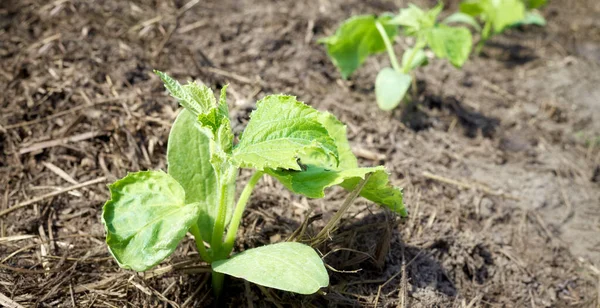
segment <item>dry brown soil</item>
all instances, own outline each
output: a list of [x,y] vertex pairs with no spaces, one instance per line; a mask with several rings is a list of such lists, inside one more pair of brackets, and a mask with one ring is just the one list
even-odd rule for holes
[[[198,261],[192,239],[185,239],[174,255],[153,271],[139,274],[119,269],[107,251],[100,217],[102,204],[109,197],[105,185],[131,171],[165,168],[165,151],[169,129],[179,107],[150,70],[161,69],[181,80],[198,80],[217,90],[229,82],[229,98],[236,132],[243,128],[256,100],[269,93],[289,93],[321,110],[328,110],[348,124],[350,140],[363,165],[386,164],[394,183],[404,187],[409,217],[403,220],[361,199],[357,202],[330,241],[318,247],[331,269],[331,285],[315,296],[300,296],[258,288],[235,279],[227,280],[227,289],[218,306],[245,307],[295,306],[326,307],[599,307],[600,288],[600,2],[593,0],[554,0],[542,11],[550,23],[544,28],[514,29],[494,39],[460,71],[439,60],[418,72],[419,98],[391,113],[379,111],[374,101],[373,82],[379,69],[389,65],[386,55],[373,57],[348,81],[342,81],[317,40],[333,32],[338,23],[353,14],[393,12],[408,1],[306,1],[163,1],[1,0],[0,5],[0,306],[53,307],[199,307],[217,305],[212,295],[206,266]],[[253,196],[240,233],[238,250],[284,240],[310,217],[309,236],[319,230],[348,194],[334,188],[325,200],[312,200],[292,195],[271,179],[263,179]],[[399,38],[398,53],[410,42]],[[434,1],[417,2],[431,7]],[[457,0],[446,6],[455,10]]]

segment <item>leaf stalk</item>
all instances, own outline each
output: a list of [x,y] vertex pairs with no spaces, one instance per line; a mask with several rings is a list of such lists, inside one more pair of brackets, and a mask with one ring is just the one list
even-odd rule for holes
[[392,66],[395,71],[400,72],[401,72],[401,68],[399,64],[398,63],[393,47],[385,29],[381,23],[382,22],[376,21],[375,20],[375,25],[383,40]]

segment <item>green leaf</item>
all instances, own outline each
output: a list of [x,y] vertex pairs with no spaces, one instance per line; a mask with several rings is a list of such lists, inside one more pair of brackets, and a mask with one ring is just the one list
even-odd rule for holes
[[468,14],[460,12],[457,12],[453,14],[444,19],[442,23],[446,24],[457,23],[461,23],[466,24],[472,26],[475,30],[480,31],[481,31],[481,27],[475,18]]
[[156,265],[173,252],[192,224],[196,222],[199,214],[199,203],[185,204],[185,191],[178,182],[167,174],[161,171],[142,171],[144,172],[131,173],[109,186],[111,198],[104,206],[102,218],[107,234],[106,241],[110,251],[121,267],[138,271],[144,271]]
[[444,25],[440,25],[428,32],[427,39],[429,46],[438,58],[447,59],[456,67],[461,67],[468,60],[472,47],[472,36],[468,29],[461,27],[449,27]]
[[532,9],[536,9],[541,7],[547,4],[547,0],[531,0],[527,1],[527,8]]
[[[404,217],[406,217],[407,213],[403,201],[403,197],[402,190],[391,185],[389,182],[388,174],[382,170],[376,170],[371,176],[361,191],[359,195],[365,198],[380,205],[385,206]],[[340,185],[346,190],[351,191],[359,184],[360,178],[354,177],[345,181]]]
[[347,79],[364,61],[370,55],[385,51],[385,44],[381,36],[376,27],[376,21],[381,22],[390,40],[397,34],[397,27],[386,23],[391,18],[388,16],[382,16],[378,18],[372,15],[362,15],[349,18],[340,25],[335,34],[329,37],[319,40],[320,43],[325,43],[328,54],[334,64],[339,70],[343,78]]
[[404,97],[411,84],[411,79],[410,75],[405,74],[398,72],[391,68],[384,68],[378,73],[375,84],[375,91],[377,103],[382,110],[388,111],[393,109],[398,106]]
[[[425,53],[422,49],[418,49],[413,56],[413,48],[407,48],[403,54],[402,61],[402,66],[405,72],[407,72],[421,66],[427,65],[428,61]],[[412,56],[412,60],[410,59]],[[409,60],[411,63],[409,64]]]
[[474,17],[477,16],[481,15],[484,11],[484,9],[482,5],[482,0],[468,0],[460,3],[460,6],[459,11],[463,13]]
[[324,198],[324,189],[340,184],[346,180],[355,178],[359,180],[364,178],[366,174],[381,170],[385,170],[383,166],[368,168],[354,168],[343,170],[332,170],[315,165],[305,165],[305,170],[300,171],[286,170],[268,170],[267,173],[279,180],[282,184],[292,192],[304,195],[310,198]]
[[515,27],[525,25],[531,25],[544,26],[546,25],[546,21],[544,17],[537,12],[535,11],[529,11],[531,12],[526,12],[525,17],[524,19],[512,25],[511,26],[511,27]]
[[303,294],[313,294],[321,288],[329,286],[329,277],[326,269],[319,255],[309,246],[300,243],[290,242],[284,242],[251,249],[235,255],[232,258],[213,262],[212,267],[215,272],[226,274],[263,286]]
[[[211,162],[210,140],[192,113],[185,109],[180,112],[171,129],[168,142],[167,150],[168,172],[185,190],[185,203],[199,202],[201,205],[198,226],[203,237],[211,238],[214,224],[218,211],[218,186],[216,174]],[[232,211],[230,207],[228,218]]]
[[424,30],[432,28],[436,23],[437,16],[439,15],[443,8],[443,3],[439,2],[432,10],[425,11],[413,4],[409,4],[408,8],[401,9],[398,15],[393,18],[389,23],[403,26],[407,35],[415,35]]
[[197,116],[215,106],[215,98],[210,89],[203,85],[200,85],[194,82],[184,86],[166,74],[155,69],[154,71],[162,80],[165,86],[172,96],[178,100],[180,104],[191,112]]
[[[319,116],[318,120],[328,132],[329,136],[333,139],[338,151],[339,161],[338,168],[343,170],[344,169],[357,168],[358,164],[357,160],[351,149],[350,145],[347,138],[347,127],[333,115],[327,112],[322,112]],[[319,166],[325,166],[325,162],[319,162]],[[303,159],[307,164],[308,162],[304,158]]]
[[501,33],[507,27],[525,18],[525,7],[524,3],[519,0],[486,0],[491,2],[491,5],[488,6],[486,13],[492,21],[493,26],[495,33]]
[[266,168],[300,170],[297,160],[301,155],[311,152],[319,152],[326,156],[333,157],[337,162],[339,158],[335,143],[319,120],[320,113],[314,109],[296,100],[294,96],[278,95],[270,95],[257,102],[257,109],[251,114],[249,122],[240,139],[239,144],[233,149],[233,159],[240,167],[251,167],[262,171]]

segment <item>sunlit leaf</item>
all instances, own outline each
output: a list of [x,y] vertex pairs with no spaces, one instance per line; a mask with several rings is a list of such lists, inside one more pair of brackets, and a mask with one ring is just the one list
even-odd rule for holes
[[266,168],[300,170],[300,166],[297,161],[300,156],[308,152],[317,151],[338,161],[338,152],[334,141],[329,135],[327,131],[319,121],[320,112],[298,101],[293,96],[279,95],[270,95],[257,102],[257,109],[251,114],[251,118],[240,139],[239,143],[233,151],[233,158],[240,166],[255,168],[262,171]]
[[398,72],[391,68],[384,68],[378,73],[375,84],[375,91],[377,103],[382,110],[388,111],[393,109],[398,106],[404,97],[411,84],[411,79],[410,75],[405,74]]
[[178,182],[167,174],[161,171],[143,171],[135,173],[131,173],[109,186],[111,199],[104,204],[102,217],[107,233],[106,241],[110,251],[121,267],[138,271],[144,271],[156,265],[173,252],[192,224],[196,223],[199,213],[199,203],[185,204],[185,191]]
[[329,276],[321,258],[311,247],[300,243],[290,242],[284,242],[247,250],[228,259],[213,262],[212,267],[215,272],[226,274],[260,285],[268,287],[301,294],[313,294],[321,288],[329,286]]
[[461,67],[468,60],[472,47],[472,37],[470,31],[463,27],[449,27],[444,25],[440,25],[428,32],[427,40],[430,48],[438,58],[447,59],[456,67]]
[[363,15],[350,18],[340,25],[335,34],[329,37],[319,40],[320,43],[325,43],[328,54],[335,66],[339,69],[341,74],[344,79],[348,78],[366,59],[370,55],[385,51],[385,45],[381,36],[376,27],[376,21],[381,22],[390,40],[397,34],[397,26],[386,24],[390,17],[386,15],[380,17],[376,17],[372,15]]

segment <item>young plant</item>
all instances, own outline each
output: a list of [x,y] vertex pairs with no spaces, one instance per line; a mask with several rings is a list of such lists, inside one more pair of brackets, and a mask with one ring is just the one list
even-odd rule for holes
[[[391,110],[398,106],[411,86],[415,87],[414,70],[428,63],[424,50],[427,46],[437,58],[446,59],[456,67],[461,67],[468,58],[472,48],[472,36],[468,29],[463,27],[453,27],[437,22],[437,18],[444,7],[441,3],[431,10],[425,11],[414,5],[410,4],[408,8],[400,10],[398,15],[386,14],[379,16],[367,15],[355,16],[343,22],[334,35],[318,41],[326,45],[328,55],[341,74],[344,79],[348,78],[365,60],[370,55],[387,51],[392,67],[384,68],[379,72],[375,82],[376,101],[382,110]],[[400,65],[395,54],[392,43],[398,32],[398,26],[402,26],[405,35],[416,38],[414,45],[404,51]]]
[[[510,28],[525,25],[535,25],[544,26],[546,23],[545,19],[540,15],[537,9],[547,3],[547,0],[465,0],[460,5],[460,12],[454,13],[444,20],[446,24],[458,22],[472,25],[476,30],[481,32],[481,37],[476,48],[476,52],[479,53],[487,41],[493,36],[501,33]],[[475,18],[479,18],[484,24],[482,29]]]
[[[401,190],[388,185],[388,176],[383,167],[359,168],[346,137],[346,127],[331,114],[318,111],[287,95],[270,95],[257,102],[257,107],[237,144],[231,129],[225,86],[217,102],[210,88],[196,83],[182,85],[163,73],[156,71],[169,91],[184,107],[171,128],[167,151],[168,173],[161,171],[144,171],[131,173],[109,186],[111,197],[104,206],[102,218],[107,234],[106,241],[111,253],[122,268],[145,272],[171,255],[188,231],[194,236],[200,258],[212,266],[212,284],[217,296],[221,290],[225,274],[241,278],[260,285],[303,294],[311,294],[328,285],[328,273],[320,257],[314,249],[301,243],[284,242],[247,250],[230,257],[244,210],[254,187],[264,174],[272,176],[293,192],[312,198],[322,198],[326,188],[336,185],[357,192],[361,188],[360,195],[401,215],[406,215]],[[238,172],[241,167],[255,170],[235,203],[235,197]]]

